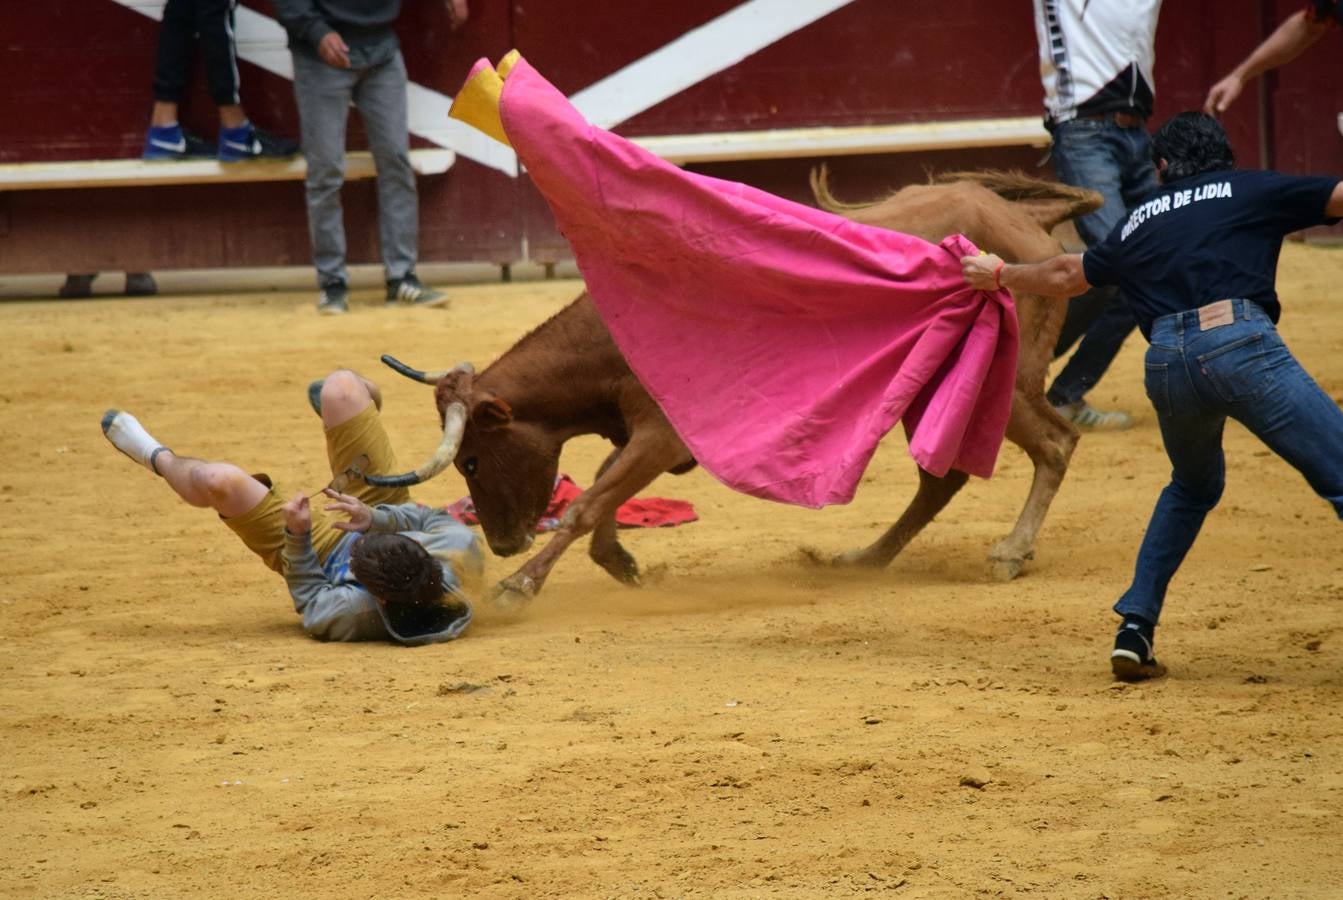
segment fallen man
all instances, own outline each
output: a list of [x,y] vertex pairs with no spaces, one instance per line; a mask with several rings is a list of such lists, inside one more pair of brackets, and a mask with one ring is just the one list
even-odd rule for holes
[[321,492],[330,500],[325,507],[313,508],[302,492],[285,501],[266,476],[251,476],[235,465],[180,456],[154,439],[130,413],[110,409],[101,420],[104,434],[117,449],[164,480],[188,505],[213,508],[222,520],[270,568],[284,577],[306,632],[315,639],[337,641],[385,640],[412,646],[448,641],[460,635],[471,621],[472,609],[460,589],[464,578],[479,576],[482,566],[479,538],[445,512],[411,503],[407,488],[378,487],[364,483],[357,473],[367,469],[396,469],[397,461],[379,417],[380,393],[373,383],[348,370],[338,370],[311,388],[309,396],[323,422],[333,482]]

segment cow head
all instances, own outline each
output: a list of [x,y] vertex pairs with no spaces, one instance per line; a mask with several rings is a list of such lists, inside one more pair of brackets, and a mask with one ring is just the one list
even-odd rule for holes
[[491,551],[500,556],[509,556],[530,548],[536,525],[550,503],[558,467],[561,442],[539,424],[516,420],[507,401],[475,383],[475,372],[466,364],[445,372],[425,373],[412,369],[385,355],[382,360],[406,376],[435,386],[435,401],[444,429],[444,438],[431,460],[415,471],[397,476],[364,476],[369,483],[383,485],[409,485],[430,479],[453,462],[465,479]]
[[472,373],[450,372],[437,383],[435,397],[440,417],[460,402],[467,410],[467,424],[454,464],[465,480],[491,550],[499,556],[509,556],[530,548],[537,523],[549,505],[559,465],[560,444],[550,431],[535,423],[517,420],[506,400],[476,384]]

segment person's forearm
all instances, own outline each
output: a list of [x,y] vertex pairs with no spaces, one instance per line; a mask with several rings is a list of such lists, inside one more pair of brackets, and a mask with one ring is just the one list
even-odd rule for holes
[[310,532],[293,533],[286,527],[285,542],[282,553],[285,564],[283,573],[297,612],[301,613],[329,584],[312,546]]
[[1290,16],[1244,60],[1231,73],[1245,83],[1266,72],[1293,60],[1323,34],[1327,27],[1325,23],[1313,23],[1307,20],[1303,9]]
[[998,283],[1016,293],[1032,293],[1049,297],[1069,298],[1084,292],[1088,286],[1082,268],[1080,255],[1059,255],[1043,262],[1027,264],[1005,264],[998,274]]

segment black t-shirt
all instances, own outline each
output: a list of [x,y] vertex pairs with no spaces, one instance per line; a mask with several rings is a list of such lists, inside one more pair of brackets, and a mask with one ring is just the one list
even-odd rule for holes
[[1268,171],[1224,170],[1185,178],[1165,186],[1128,212],[1106,239],[1085,252],[1083,262],[1086,279],[1092,285],[1117,285],[1124,292],[1144,335],[1150,335],[1151,322],[1161,316],[1193,309],[1220,299],[1247,298],[1259,304],[1276,323],[1281,312],[1274,285],[1281,243],[1286,234],[1311,226],[1339,221],[1325,217],[1326,204],[1339,179],[1327,177],[1299,177]]

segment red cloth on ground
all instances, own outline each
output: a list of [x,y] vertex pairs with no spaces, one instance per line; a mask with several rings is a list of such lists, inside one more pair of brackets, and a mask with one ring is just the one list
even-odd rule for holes
[[[620,506],[615,517],[619,527],[667,527],[697,521],[698,517],[692,505],[687,501],[662,498],[632,498]],[[557,530],[560,520],[570,504],[582,493],[582,489],[568,475],[562,474],[556,479],[555,488],[546,511],[536,525],[536,533],[544,533]],[[463,524],[472,525],[480,524],[471,496],[466,496],[444,507],[445,511]]]

